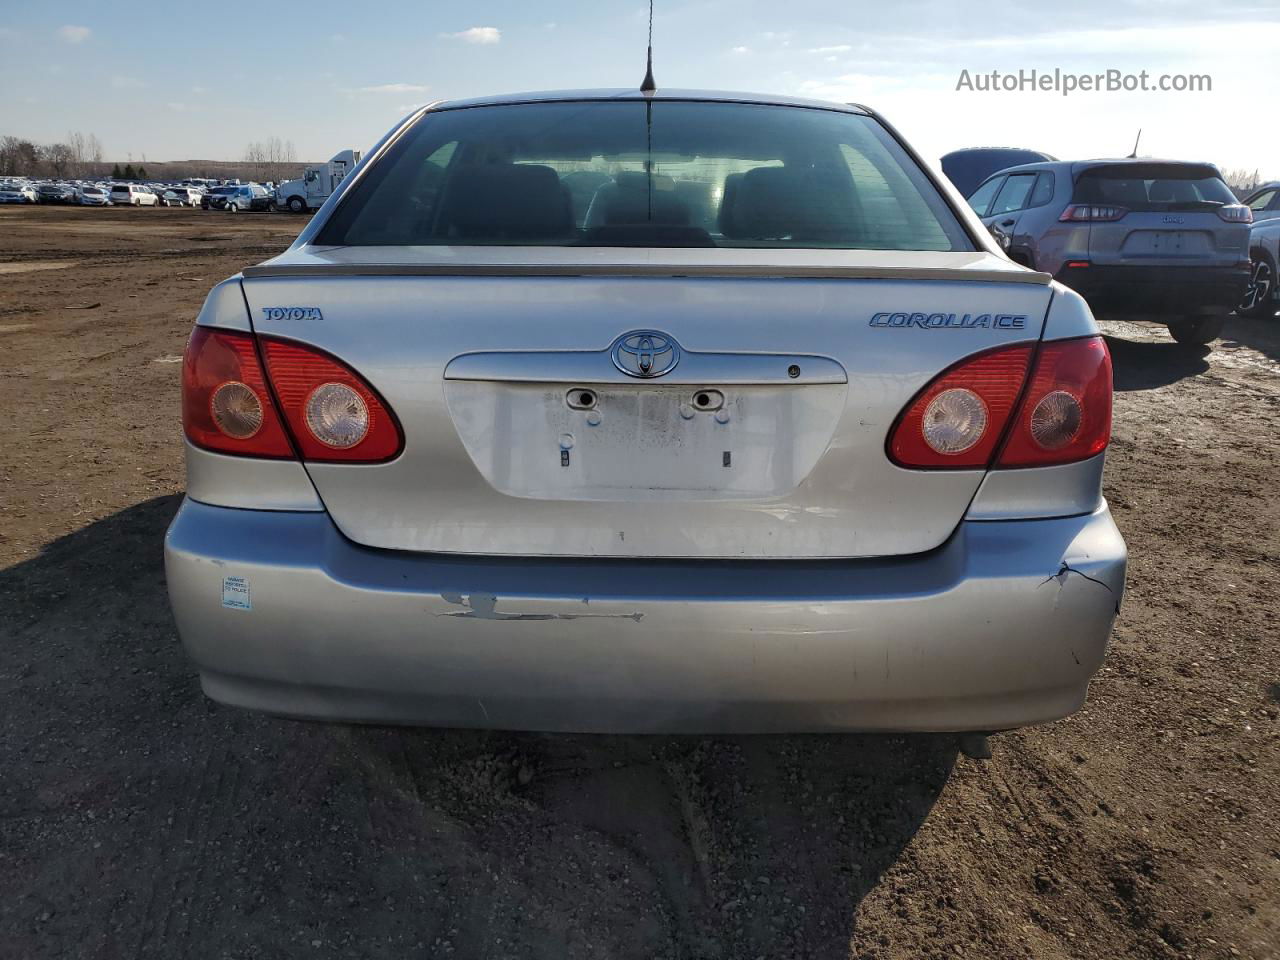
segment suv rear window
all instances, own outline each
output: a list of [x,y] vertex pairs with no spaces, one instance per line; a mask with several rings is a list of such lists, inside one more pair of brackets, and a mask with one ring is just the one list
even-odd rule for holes
[[722,102],[613,100],[483,106],[427,112],[358,182],[317,237],[316,243],[343,245],[516,245],[971,250],[973,245],[928,178],[876,120],[863,115],[829,110]]
[[1235,196],[1212,167],[1196,164],[1154,163],[1138,163],[1096,167],[1086,170],[1078,177],[1073,194],[1073,202],[1119,205],[1133,211],[1207,210],[1237,203]]

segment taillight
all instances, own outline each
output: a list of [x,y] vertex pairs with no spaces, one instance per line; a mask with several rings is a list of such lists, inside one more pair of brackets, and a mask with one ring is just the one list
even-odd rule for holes
[[353,371],[331,356],[315,348],[288,341],[262,338],[262,345],[269,376],[285,418],[304,460],[329,462],[382,462],[397,456],[403,445],[400,427],[391,411],[369,384]]
[[188,439],[197,446],[218,452],[268,458],[291,458],[295,455],[266,383],[252,335],[197,326],[190,337],[183,360],[183,386],[182,405],[184,430]]
[[997,462],[996,467],[1030,467],[1073,462],[1095,456],[1106,448],[1110,439],[1112,403],[1112,371],[1109,353],[1101,336],[1047,343],[1041,345],[1029,384]]
[[1001,348],[968,358],[941,374],[910,402],[891,432],[888,448],[891,459],[900,466],[918,469],[958,469],[1031,467],[1073,462],[1091,457],[1105,449],[1110,438],[1112,386],[1110,355],[1101,336],[1041,344],[1035,355],[1030,344]]
[[1121,206],[1111,205],[1083,204],[1072,204],[1065,208],[1059,218],[1060,222],[1106,222],[1120,220],[1128,213],[1128,209]]
[[890,435],[889,452],[892,460],[900,466],[915,468],[984,468],[989,464],[1022,388],[1032,352],[1030,344],[994,350],[966,359],[943,373],[927,386],[906,408]]
[[[403,437],[395,416],[367,382],[327,353],[295,343],[263,338],[258,344],[251,334],[196,326],[189,341],[183,363],[183,419],[185,434],[194,445],[216,452],[266,458],[295,458],[299,452],[306,461],[379,463],[397,456],[403,446]],[[259,344],[267,369],[259,359]]]
[[1223,221],[1234,223],[1253,223],[1253,216],[1251,208],[1243,204],[1229,204],[1221,207],[1217,210],[1218,215]]

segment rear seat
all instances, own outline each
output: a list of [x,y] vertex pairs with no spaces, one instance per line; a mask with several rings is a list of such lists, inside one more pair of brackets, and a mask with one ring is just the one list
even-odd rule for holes
[[853,184],[848,176],[809,168],[757,167],[744,173],[727,176],[718,221],[720,229],[725,238],[751,240],[789,239],[813,242],[857,242],[864,232],[856,215],[857,207]]
[[691,218],[689,207],[675,194],[676,184],[670,176],[653,175],[653,187],[650,191],[649,176],[643,172],[628,171],[617,174],[612,183],[606,183],[597,189],[587,213],[585,223],[586,228],[641,224],[659,224],[671,226],[689,226]]
[[445,187],[435,224],[434,235],[462,240],[519,240],[532,241],[572,238],[575,228],[570,197],[553,168],[544,165],[501,163],[462,167],[453,173]]

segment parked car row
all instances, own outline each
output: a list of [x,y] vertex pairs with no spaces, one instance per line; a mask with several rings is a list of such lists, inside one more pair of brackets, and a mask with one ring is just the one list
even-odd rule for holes
[[199,180],[170,183],[63,181],[34,182],[18,179],[0,180],[0,203],[36,204],[68,204],[94,206],[176,206],[237,212],[275,209],[275,196],[268,186],[237,181],[220,184]]
[[[1249,316],[1275,315],[1277,245],[1280,241],[1280,184],[1270,184],[1240,202],[1213,164],[1134,157],[1064,162],[1034,151],[982,148],[958,151],[943,158],[943,170],[964,193],[970,205],[1013,261],[1046,273],[1085,296],[1095,314],[1164,322],[1177,342],[1201,345],[1216,339],[1232,309]],[[1275,221],[1264,230],[1265,218]]]

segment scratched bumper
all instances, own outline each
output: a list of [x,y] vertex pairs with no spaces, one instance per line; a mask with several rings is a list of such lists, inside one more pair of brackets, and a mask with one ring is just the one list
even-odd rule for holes
[[1078,709],[1103,656],[1123,588],[1126,548],[1105,506],[1091,515],[1049,520],[962,523],[944,546],[925,555],[894,560],[733,562],[479,558],[369,550],[345,541],[326,514],[223,509],[187,500],[168,531],[165,547],[168,586],[179,633],[209,696],[224,703],[286,715],[349,721],[592,732],[716,732],[1003,729],[1060,718]]

